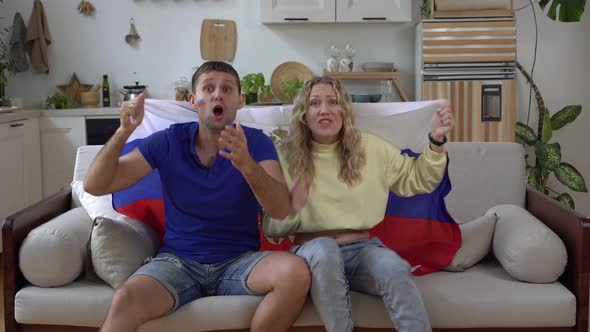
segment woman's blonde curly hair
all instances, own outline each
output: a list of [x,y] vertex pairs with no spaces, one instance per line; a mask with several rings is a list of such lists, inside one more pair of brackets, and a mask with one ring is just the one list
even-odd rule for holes
[[281,148],[286,149],[286,158],[290,175],[294,178],[308,178],[313,179],[315,172],[312,151],[312,134],[307,124],[305,115],[309,107],[311,91],[315,85],[324,84],[331,86],[335,93],[342,112],[343,125],[339,133],[338,144],[337,148],[340,168],[338,177],[351,187],[361,181],[361,171],[366,163],[366,155],[361,146],[361,131],[354,126],[355,119],[352,111],[351,98],[340,81],[328,76],[321,76],[307,81],[295,99],[289,135],[284,141]]

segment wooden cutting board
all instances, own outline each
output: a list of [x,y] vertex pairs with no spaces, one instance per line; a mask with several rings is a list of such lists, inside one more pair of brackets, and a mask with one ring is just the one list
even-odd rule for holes
[[235,55],[237,40],[237,34],[236,23],[231,20],[204,19],[202,22],[200,42],[201,57],[206,60],[232,61]]

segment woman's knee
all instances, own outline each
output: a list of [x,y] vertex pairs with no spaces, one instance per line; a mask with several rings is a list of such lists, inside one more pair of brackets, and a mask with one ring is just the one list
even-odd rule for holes
[[305,258],[312,270],[318,267],[327,267],[332,266],[337,262],[341,260],[337,259],[341,254],[341,252],[337,242],[331,238],[321,237],[309,241],[304,244],[297,254]]

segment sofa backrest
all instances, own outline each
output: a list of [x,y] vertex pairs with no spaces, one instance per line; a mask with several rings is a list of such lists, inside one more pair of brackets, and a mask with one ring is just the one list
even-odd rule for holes
[[[87,146],[82,146],[77,149],[75,165],[73,175],[73,181],[83,180],[86,173],[92,161],[96,155],[102,147],[102,145],[85,145]],[[80,207],[81,205],[79,200],[76,195],[72,195],[72,207]]]
[[448,143],[449,165],[449,175],[452,186],[452,190],[445,200],[450,214],[459,222],[467,222],[483,215],[489,208],[501,204],[512,204],[525,207],[526,179],[524,152],[522,145],[515,143],[455,142],[457,143]]
[[[449,174],[452,186],[452,190],[445,200],[450,214],[460,222],[470,221],[484,214],[489,208],[501,204],[512,204],[524,207],[525,201],[526,179],[523,147],[519,144],[515,143],[455,142],[447,143],[449,158]],[[82,180],[93,158],[102,146],[81,146],[77,152],[73,180]],[[73,199],[73,206],[81,206],[74,194]]]

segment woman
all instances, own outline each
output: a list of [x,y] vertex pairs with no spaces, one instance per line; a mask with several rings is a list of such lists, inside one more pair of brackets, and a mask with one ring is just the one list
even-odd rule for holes
[[282,168],[291,190],[291,214],[284,220],[265,218],[263,225],[266,235],[282,237],[297,231],[292,251],[306,260],[312,273],[311,297],[325,325],[328,332],[352,331],[353,327],[350,300],[348,290],[382,297],[390,317],[398,331],[431,331],[428,316],[407,262],[394,252],[386,247],[376,238],[370,239],[368,230],[383,220],[390,190],[403,197],[433,191],[441,181],[448,160],[443,145],[454,121],[449,104],[445,103],[433,117],[432,130],[429,135],[431,143],[417,159],[401,155],[399,149],[372,135],[363,133],[355,127],[350,98],[340,82],[329,77],[319,77],[306,82],[295,103],[289,136],[278,149]]

